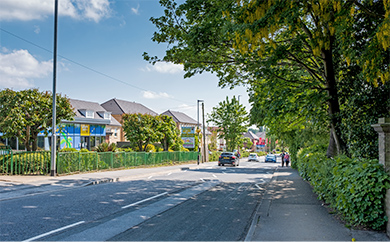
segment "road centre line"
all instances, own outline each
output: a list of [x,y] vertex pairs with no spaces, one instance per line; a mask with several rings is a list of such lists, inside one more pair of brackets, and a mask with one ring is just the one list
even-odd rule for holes
[[62,231],[69,228],[76,226],[80,224],[85,223],[85,221],[81,221],[58,229],[42,234],[29,239],[23,241],[23,242],[27,242],[35,240],[40,238],[45,237],[49,235],[57,232]]
[[164,192],[164,193],[159,194],[149,198],[136,202],[135,203],[124,206],[121,208],[123,209],[134,206],[139,204],[153,199],[158,197],[163,196],[167,194],[168,194],[168,192]]

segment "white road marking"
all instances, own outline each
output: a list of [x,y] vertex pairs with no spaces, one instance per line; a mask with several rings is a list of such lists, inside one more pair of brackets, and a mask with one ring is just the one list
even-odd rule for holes
[[162,193],[152,197],[139,201],[132,204],[127,205],[122,207],[122,209],[123,209],[134,206],[139,204],[153,199],[158,197],[163,196],[169,193],[167,192],[163,192],[165,193]]
[[166,175],[169,176],[173,173],[171,172]]
[[199,179],[203,182],[204,182],[206,181],[202,178]]
[[69,228],[76,226],[80,224],[85,223],[85,221],[81,221],[58,229],[42,234],[29,239],[23,241],[23,242],[27,242],[35,240],[49,235],[57,232],[62,231]]
[[213,175],[212,173],[213,177],[217,178],[217,177],[214,173]]
[[257,184],[255,184],[258,189],[263,190],[265,189],[261,187]]
[[150,179],[154,176],[149,176],[148,179]]

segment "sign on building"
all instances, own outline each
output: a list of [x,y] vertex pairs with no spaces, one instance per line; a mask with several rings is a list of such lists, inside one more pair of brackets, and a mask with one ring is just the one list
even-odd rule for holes
[[181,137],[184,143],[183,146],[185,148],[195,148],[195,127],[181,127]]

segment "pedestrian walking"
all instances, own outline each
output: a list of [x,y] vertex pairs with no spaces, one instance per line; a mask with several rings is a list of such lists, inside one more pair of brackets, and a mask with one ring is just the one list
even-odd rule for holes
[[282,164],[282,168],[284,165],[285,160],[283,159],[285,159],[285,155],[284,151],[283,151],[280,156],[281,156]]
[[286,165],[286,167],[288,167],[290,160],[290,155],[286,152],[285,156],[284,157]]

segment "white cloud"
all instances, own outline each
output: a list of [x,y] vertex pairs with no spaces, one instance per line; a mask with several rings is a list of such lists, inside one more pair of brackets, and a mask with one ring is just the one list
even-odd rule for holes
[[[6,21],[19,20],[26,21],[43,19],[51,15],[54,15],[54,0],[0,0],[0,20],[8,20]],[[111,11],[109,7],[110,4],[108,0],[60,0],[58,12],[60,16],[68,16],[75,19],[86,19],[98,22],[103,18],[108,17]]]
[[4,54],[5,53],[0,53],[0,87],[9,88],[14,88],[18,89],[29,88],[33,86],[33,78],[41,78],[47,76],[52,70],[52,61],[44,61],[40,62],[35,58],[26,50],[14,50],[13,52]]
[[155,71],[161,73],[166,73],[173,74],[178,73],[183,71],[183,65],[176,64],[168,62],[158,62],[153,65],[148,65],[146,68],[147,71]]
[[131,8],[131,10],[134,14],[138,15],[139,13],[139,9],[140,5],[138,3],[137,8]]
[[144,91],[143,93],[143,97],[149,99],[153,99],[168,98],[172,98],[172,96],[164,92],[160,92],[158,93],[151,91]]

